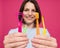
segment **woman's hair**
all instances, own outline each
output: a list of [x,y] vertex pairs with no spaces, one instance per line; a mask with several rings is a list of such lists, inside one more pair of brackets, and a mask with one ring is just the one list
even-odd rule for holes
[[[24,8],[26,3],[29,2],[33,3],[36,9],[36,12],[40,13],[39,14],[39,25],[41,21],[41,12],[38,4],[36,0],[24,0],[20,8],[19,13],[23,12]],[[18,16],[19,22],[22,18],[22,15],[19,14]],[[34,22],[34,23],[36,27],[36,19]],[[23,23],[25,23],[24,20],[23,18]]]

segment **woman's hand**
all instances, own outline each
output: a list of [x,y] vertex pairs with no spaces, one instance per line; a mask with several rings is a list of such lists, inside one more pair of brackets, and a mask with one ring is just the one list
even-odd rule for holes
[[4,44],[4,48],[25,48],[26,47],[28,42],[28,38],[27,38],[26,34],[20,33],[19,32],[15,33],[6,35],[3,42]]
[[32,46],[35,48],[57,48],[57,42],[55,38],[51,37],[42,36],[38,35],[40,36],[35,36],[32,40]]

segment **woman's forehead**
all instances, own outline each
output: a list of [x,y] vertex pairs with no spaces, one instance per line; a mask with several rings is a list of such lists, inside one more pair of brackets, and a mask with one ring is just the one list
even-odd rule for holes
[[24,7],[25,8],[31,8],[35,9],[35,5],[31,2],[27,2]]

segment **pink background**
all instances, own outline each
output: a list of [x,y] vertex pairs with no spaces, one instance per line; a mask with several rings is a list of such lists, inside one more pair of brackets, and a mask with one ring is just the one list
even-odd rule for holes
[[[17,26],[18,21],[17,17],[17,13],[19,10],[21,4],[23,0],[22,1],[20,0],[0,0],[0,48],[3,48],[3,43],[2,43],[5,35],[7,35],[8,31],[12,28],[16,28]],[[45,18],[45,22],[46,26],[49,31],[51,35],[52,36],[56,38],[58,43],[58,48],[60,48],[59,44],[60,46],[60,34],[59,36],[60,30],[59,31],[60,27],[60,20],[59,22],[60,18],[60,0],[38,0],[39,6],[41,7],[41,11]]]

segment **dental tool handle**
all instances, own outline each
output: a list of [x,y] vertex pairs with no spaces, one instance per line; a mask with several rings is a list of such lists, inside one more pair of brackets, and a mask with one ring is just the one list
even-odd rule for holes
[[46,29],[44,21],[44,17],[42,15],[42,19],[43,27],[43,35],[46,36]]
[[40,35],[39,26],[38,19],[36,19],[36,35]]
[[45,25],[44,21],[44,17],[42,15],[42,21],[44,30],[46,28]]
[[21,20],[18,24],[18,32],[22,32],[22,22]]

